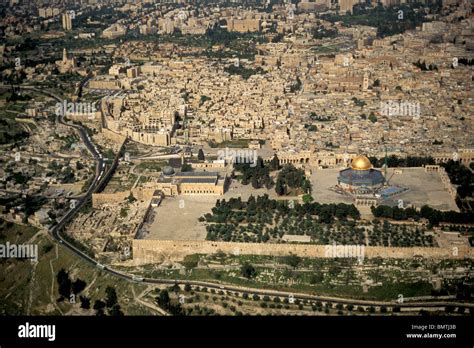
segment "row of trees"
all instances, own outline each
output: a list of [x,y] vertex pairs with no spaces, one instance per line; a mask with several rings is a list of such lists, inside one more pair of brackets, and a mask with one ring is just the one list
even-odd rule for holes
[[455,185],[459,185],[457,189],[458,195],[463,199],[467,197],[472,197],[474,189],[474,174],[468,168],[456,161],[451,160],[446,163],[442,164],[446,171],[450,179],[451,183]]
[[248,68],[241,66],[240,66],[231,65],[224,68],[224,71],[230,74],[231,75],[238,75],[242,76],[243,79],[247,80],[251,76],[257,74],[261,74],[259,75],[265,74],[265,72],[262,68],[258,67],[256,69]]
[[[405,158],[400,158],[394,155],[392,155],[387,157],[387,163],[388,167],[421,167],[427,165],[435,165],[435,159],[429,156],[427,157],[408,156]],[[382,167],[385,163],[385,158],[368,157],[369,159],[374,166],[375,167]]]
[[384,205],[381,205],[377,207],[372,207],[372,212],[375,217],[388,218],[398,220],[414,219],[416,221],[422,218],[427,219],[431,225],[437,225],[441,222],[448,223],[459,223],[466,224],[474,222],[474,215],[471,213],[460,213],[453,211],[448,211],[446,212],[437,210],[425,205],[419,210],[412,208],[406,208],[392,207]]
[[[333,22],[342,21],[346,26],[357,25],[365,25],[373,27],[377,27],[377,36],[382,38],[405,32],[407,30],[413,30],[423,22],[425,14],[424,11],[416,11],[417,4],[403,5],[392,7],[385,7],[380,3],[374,8],[365,3],[361,3],[354,6],[353,14],[337,15],[323,15],[322,18]],[[400,18],[400,11],[402,11],[402,17]]]
[[[359,219],[360,213],[354,205],[340,204],[299,203],[269,199],[268,195],[256,197],[250,196],[247,202],[243,202],[240,197],[216,202],[216,206],[212,210],[212,214],[207,214],[199,220],[211,223],[206,226],[208,240],[240,241],[245,242],[266,242],[271,239],[278,240],[285,234],[310,235],[315,242],[326,243],[332,240],[339,242],[361,242],[363,235],[355,227],[354,221],[347,221],[347,218]],[[334,229],[330,227],[336,221],[340,226]]]
[[341,219],[345,219],[350,216],[353,219],[360,219],[360,214],[356,207],[352,204],[348,205],[343,203],[333,204],[321,204],[317,202],[301,204],[290,201],[291,202],[271,199],[265,194],[256,198],[252,194],[246,202],[243,202],[241,197],[235,198],[230,198],[228,202],[225,199],[216,201],[216,205],[212,210],[213,215],[207,213],[204,219],[210,222],[219,222],[213,217],[220,216],[224,217],[224,222],[232,211],[239,210],[245,210],[246,216],[253,216],[259,213],[265,212],[274,211],[280,215],[293,215],[302,217],[307,214],[319,216],[325,214]]
[[412,226],[390,224],[389,222],[385,220],[380,228],[379,224],[375,224],[372,230],[368,230],[369,245],[376,246],[408,247],[420,246],[425,247],[430,247],[434,246],[434,241],[432,235],[425,235],[425,230]]

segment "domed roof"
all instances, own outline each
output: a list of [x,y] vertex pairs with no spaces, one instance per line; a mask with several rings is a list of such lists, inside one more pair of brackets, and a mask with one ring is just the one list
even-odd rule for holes
[[352,169],[357,170],[368,170],[372,168],[372,165],[370,161],[366,156],[360,155],[352,159],[351,166]]
[[174,169],[170,166],[165,166],[162,171],[164,175],[168,175],[169,176],[174,174],[175,173]]

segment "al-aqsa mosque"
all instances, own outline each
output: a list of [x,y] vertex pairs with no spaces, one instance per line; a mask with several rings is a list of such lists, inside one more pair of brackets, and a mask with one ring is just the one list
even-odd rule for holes
[[359,155],[353,158],[349,167],[340,171],[338,178],[338,185],[345,191],[356,194],[372,194],[384,186],[386,181],[384,176],[380,170],[373,169],[372,163],[370,161],[366,156]]

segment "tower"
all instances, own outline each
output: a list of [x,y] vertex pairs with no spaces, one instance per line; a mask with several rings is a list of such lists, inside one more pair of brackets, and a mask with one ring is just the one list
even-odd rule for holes
[[368,72],[364,72],[363,79],[363,90],[367,90],[369,86]]
[[62,28],[65,30],[72,30],[72,17],[70,13],[66,12],[64,13],[63,13],[61,17],[62,23]]

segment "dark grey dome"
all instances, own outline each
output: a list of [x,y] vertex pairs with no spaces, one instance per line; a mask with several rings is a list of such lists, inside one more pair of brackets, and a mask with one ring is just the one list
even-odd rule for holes
[[174,169],[170,166],[165,166],[162,171],[164,175],[168,175],[169,176],[175,174],[175,173]]

